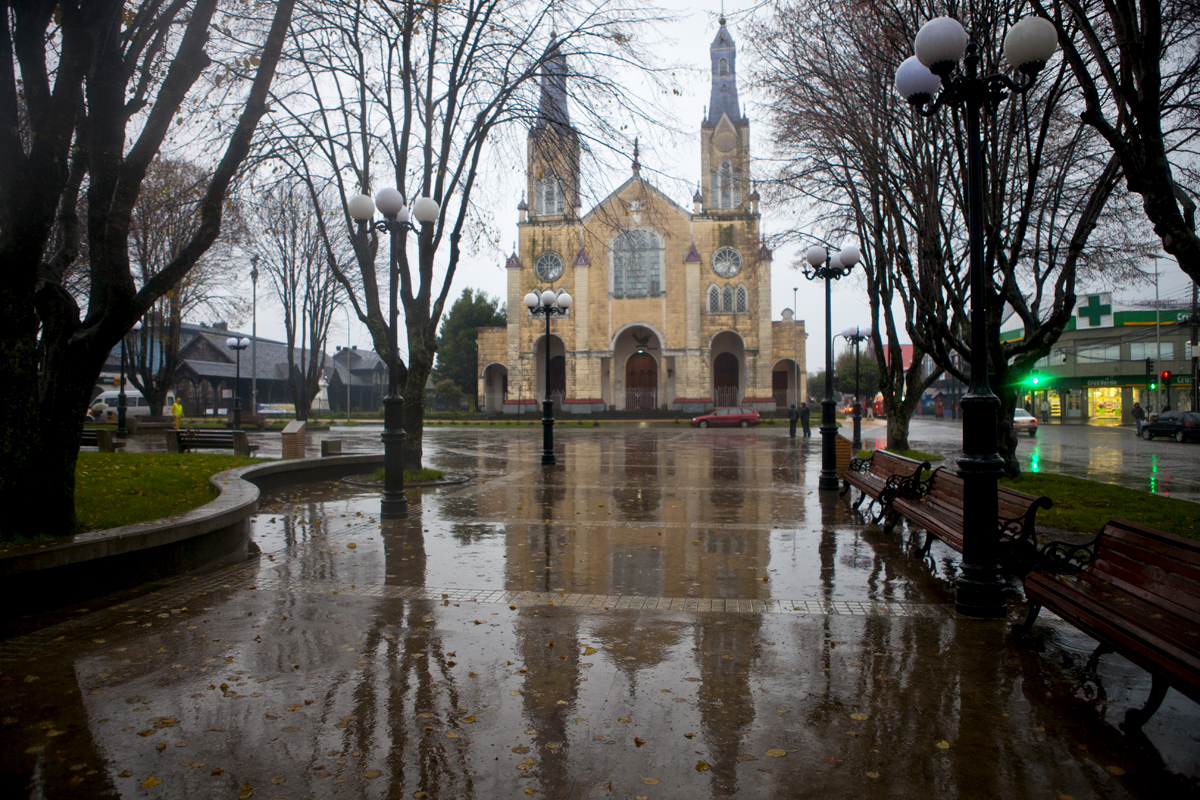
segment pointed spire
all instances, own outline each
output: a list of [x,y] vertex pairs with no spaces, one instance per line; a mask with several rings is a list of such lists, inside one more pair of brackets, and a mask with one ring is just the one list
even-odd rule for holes
[[694,263],[701,263],[702,260],[695,243],[694,238],[693,237],[689,249],[685,255],[684,262],[685,264]]
[[719,20],[720,27],[710,47],[712,82],[710,102],[704,125],[711,127],[719,122],[723,114],[727,114],[733,124],[737,125],[743,121],[737,94],[736,75],[736,48],[731,35],[726,27],[726,20],[723,13]]
[[639,174],[640,170],[639,153],[639,139],[635,136],[632,165],[632,169],[635,174]]
[[521,269],[521,262],[516,251],[516,242],[513,243],[513,251],[506,262],[506,268],[511,269]]
[[556,127],[569,128],[570,124],[566,88],[568,70],[566,56],[562,53],[556,33],[552,33],[550,41],[542,60],[541,94],[539,104],[538,116],[533,128],[537,130],[543,129],[552,124]]
[[528,207],[526,200],[525,194],[523,191],[522,194],[521,199],[517,207],[518,211],[527,211]]
[[591,264],[590,259],[582,245],[574,259],[573,266],[576,267],[587,267]]

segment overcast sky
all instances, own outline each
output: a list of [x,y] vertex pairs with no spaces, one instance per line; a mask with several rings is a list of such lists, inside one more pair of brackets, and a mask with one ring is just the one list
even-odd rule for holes
[[[654,102],[680,127],[691,131],[690,138],[664,141],[647,140],[652,131],[641,136],[643,175],[685,208],[691,208],[691,193],[699,180],[699,125],[709,99],[710,79],[708,48],[717,31],[722,0],[659,0],[658,5],[675,11],[679,20],[658,33],[666,44],[660,54],[664,63],[683,66],[674,72],[682,95],[657,97]],[[824,331],[823,295],[820,282],[809,282],[790,265],[797,259],[799,247],[775,251],[772,275],[772,319],[779,319],[782,311],[793,306],[793,288],[799,288],[798,317],[806,321],[808,371],[824,367],[821,341]],[[503,259],[517,238],[517,208],[523,183],[514,180],[508,203],[500,200],[496,213],[504,253],[463,254],[450,295],[456,299],[466,286],[503,299],[507,287]],[[752,157],[764,158],[770,153],[768,117],[748,83],[756,61],[744,25],[746,17],[730,2],[726,7],[727,24],[737,46],[740,99],[752,123]],[[862,276],[853,275],[833,283],[832,324],[834,333],[853,325],[867,326],[871,323]],[[1164,299],[1190,297],[1191,283],[1169,256],[1159,261],[1160,275],[1159,293]],[[258,329],[262,337],[283,340],[285,336],[278,306],[264,289],[259,296]],[[762,205],[762,229],[766,236],[792,228],[804,229],[804,221],[788,210],[767,208]],[[1152,283],[1139,287],[1094,287],[1094,291],[1114,291],[1114,301],[1125,302],[1155,298]],[[342,312],[333,324],[328,351],[347,343],[347,317]],[[355,320],[349,327],[349,343],[365,349],[372,347],[366,329]],[[603,179],[614,188],[629,175],[627,161]]]

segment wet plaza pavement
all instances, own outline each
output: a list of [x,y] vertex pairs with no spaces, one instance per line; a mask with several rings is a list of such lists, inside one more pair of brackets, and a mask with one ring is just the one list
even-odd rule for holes
[[1141,734],[1124,732],[1117,723],[1149,693],[1149,675],[1113,654],[1092,675],[1083,667],[1095,643],[1044,611],[1029,643],[1012,640],[1009,626],[1025,614],[1014,583],[1009,620],[967,620],[953,613],[955,554],[936,541],[926,561],[908,553],[919,532],[884,534],[832,493],[819,494],[820,439],[789,440],[784,430],[725,431],[630,427],[558,430],[559,467],[540,467],[540,429],[432,429],[426,437],[426,465],[470,478],[468,484],[407,490],[413,504],[407,520],[380,522],[378,495],[341,482],[295,487],[264,498],[252,532],[262,554],[233,568],[161,582],[142,594],[97,600],[72,609],[67,619],[0,644],[1,786],[6,797],[692,798],[701,797],[1194,797],[1200,785],[1200,707],[1173,691]]

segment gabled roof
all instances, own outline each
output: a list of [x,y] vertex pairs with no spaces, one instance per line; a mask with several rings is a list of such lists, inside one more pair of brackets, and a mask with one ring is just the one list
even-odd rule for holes
[[601,208],[615,199],[630,186],[637,182],[648,189],[687,219],[691,220],[693,215],[652,184],[635,174],[607,196],[597,203],[593,207],[582,219],[585,224]]

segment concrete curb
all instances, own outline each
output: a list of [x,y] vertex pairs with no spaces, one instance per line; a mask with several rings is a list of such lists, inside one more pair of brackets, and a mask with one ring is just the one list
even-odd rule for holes
[[217,567],[245,559],[249,551],[249,518],[256,512],[261,490],[289,484],[339,478],[383,463],[383,454],[312,458],[250,465],[217,473],[208,479],[220,494],[207,505],[170,517],[80,535],[51,544],[18,546],[0,554],[0,597],[5,601],[0,616],[24,613],[40,607],[60,605],[184,572]]

